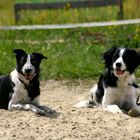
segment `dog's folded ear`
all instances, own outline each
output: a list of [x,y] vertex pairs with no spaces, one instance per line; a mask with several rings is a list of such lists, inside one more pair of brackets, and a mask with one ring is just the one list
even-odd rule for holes
[[138,61],[139,66],[140,64],[140,51],[138,50],[137,49]]
[[40,61],[43,59],[49,59],[47,57],[39,53],[32,53],[32,55],[38,59]]
[[21,49],[13,49],[13,53],[17,54],[16,55],[16,57],[18,60],[21,56],[26,55],[27,55],[25,51]]
[[103,54],[103,58],[105,61],[106,67],[110,67],[112,64],[112,58],[118,47],[116,46],[113,47],[108,50]]
[[134,63],[131,63],[136,67],[140,65],[140,52],[136,51],[137,50],[132,50],[131,53],[132,53],[131,56],[133,57],[131,57]]
[[16,55],[19,54],[19,55],[26,54],[26,52],[24,50],[20,49],[13,49],[13,51]]

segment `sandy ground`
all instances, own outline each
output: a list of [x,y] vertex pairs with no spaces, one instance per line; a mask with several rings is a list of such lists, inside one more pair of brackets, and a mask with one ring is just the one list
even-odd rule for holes
[[135,118],[129,116],[125,114],[113,114],[98,108],[82,108],[78,109],[73,107],[73,105],[86,96],[94,81],[56,81],[50,80],[52,81],[41,82],[41,105],[44,105],[55,110],[56,112],[46,117],[40,116],[28,111],[11,111],[0,110],[0,140],[129,140],[133,139],[136,140],[140,140],[140,117]]

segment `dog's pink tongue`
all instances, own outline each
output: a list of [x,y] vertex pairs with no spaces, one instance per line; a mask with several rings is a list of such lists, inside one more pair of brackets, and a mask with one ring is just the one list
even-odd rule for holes
[[25,77],[27,80],[31,80],[32,76],[33,75],[27,74],[26,73]]
[[118,75],[122,75],[123,73],[123,71],[121,70],[116,70],[116,74]]

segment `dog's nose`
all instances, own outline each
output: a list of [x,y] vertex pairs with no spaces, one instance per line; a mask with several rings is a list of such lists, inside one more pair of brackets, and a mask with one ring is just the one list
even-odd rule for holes
[[31,73],[32,69],[29,68],[24,71],[27,73]]
[[119,68],[121,67],[121,63],[117,62],[119,63],[116,63],[116,67]]

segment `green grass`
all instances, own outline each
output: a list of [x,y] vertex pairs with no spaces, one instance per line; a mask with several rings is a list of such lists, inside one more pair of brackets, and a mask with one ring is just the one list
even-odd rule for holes
[[[30,53],[33,52],[39,52],[43,54],[48,57],[48,60],[44,60],[41,65],[41,79],[76,79],[95,78],[99,76],[102,72],[104,68],[102,57],[103,52],[114,45],[124,46],[139,49],[140,47],[140,26],[138,23],[137,25],[115,26],[93,28],[54,30],[34,30],[30,31],[26,30],[16,31],[0,31],[0,74],[9,74],[15,67],[16,63],[14,54],[12,52],[12,48],[21,48]],[[22,19],[19,24],[41,24],[64,23],[89,22],[97,21],[112,20],[117,20],[117,7],[105,7],[107,8],[79,9],[70,9],[65,8],[61,10],[39,11],[21,11]],[[0,25],[9,25],[14,24],[13,15],[13,8],[14,0],[7,0],[7,6],[4,0],[0,1]],[[124,19],[133,18],[139,18],[140,16],[139,0],[124,0]],[[139,70],[137,70],[137,75],[140,76]],[[22,2],[22,0],[18,0],[18,2]],[[38,2],[34,0],[33,2]]]
[[[102,72],[104,67],[102,57],[103,52],[109,48],[113,45],[123,45],[127,47],[138,48],[140,47],[140,25],[129,25],[127,26],[120,26],[118,27],[114,26],[102,28],[77,29],[59,30],[52,30],[18,31],[0,31],[1,38],[0,43],[0,73],[7,74],[15,68],[15,59],[12,53],[12,48],[22,48],[28,52],[39,52],[43,54],[48,57],[48,60],[44,60],[41,66],[41,79],[75,79],[94,78],[98,77]],[[138,74],[139,76],[139,71]]]
[[14,0],[0,0],[0,25],[7,25],[14,24]]

